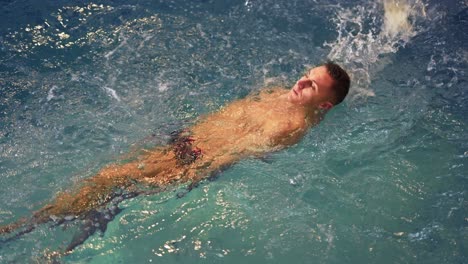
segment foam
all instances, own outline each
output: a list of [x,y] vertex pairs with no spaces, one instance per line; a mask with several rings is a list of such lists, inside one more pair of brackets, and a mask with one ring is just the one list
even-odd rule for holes
[[104,56],[107,60],[112,56],[113,56],[116,51],[120,49],[124,46],[127,45],[127,38],[123,38],[123,39],[119,45],[112,50],[105,54]]
[[333,42],[324,44],[331,48],[327,58],[337,62],[345,67],[350,74],[353,81],[350,93],[351,100],[358,98],[364,98],[375,95],[373,90],[370,87],[373,76],[392,61],[383,55],[397,52],[400,48],[405,46],[411,39],[424,29],[418,26],[422,20],[426,19],[425,5],[419,0],[382,0],[384,1],[374,2],[364,6],[363,5],[350,8],[345,8],[339,7],[336,16],[333,20],[335,24],[338,35],[337,39]]
[[57,89],[57,86],[52,86],[52,88],[48,91],[47,100],[48,101],[52,100],[54,97],[55,99],[54,90]]
[[118,96],[116,91],[113,89],[106,86],[104,87],[103,87],[107,94],[111,96],[113,98],[120,102],[121,100],[119,96]]

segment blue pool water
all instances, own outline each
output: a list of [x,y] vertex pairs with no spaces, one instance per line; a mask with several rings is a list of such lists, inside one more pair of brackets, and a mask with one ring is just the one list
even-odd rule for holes
[[[0,1],[0,225],[30,215],[54,197],[133,149],[164,144],[171,132],[194,123],[199,115],[214,111],[226,103],[269,85],[290,86],[305,69],[329,58],[342,63],[352,72],[354,82],[350,96],[298,144],[263,158],[245,160],[224,171],[215,181],[206,182],[178,200],[172,191],[129,199],[119,205],[123,210],[102,234],[96,234],[68,255],[53,260],[68,263],[468,263],[468,140],[468,48],[468,2],[460,0],[440,1],[405,1],[408,26],[394,33],[389,25],[396,25],[399,17],[387,12],[382,2],[366,1],[285,0],[179,1],[28,1]],[[80,222],[70,222],[65,228],[42,225],[32,232],[14,240],[2,237],[0,243],[0,263],[46,263],[53,252],[63,250],[80,227]]]

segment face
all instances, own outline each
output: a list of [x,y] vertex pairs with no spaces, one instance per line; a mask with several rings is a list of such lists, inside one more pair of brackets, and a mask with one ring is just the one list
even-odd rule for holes
[[332,88],[333,83],[333,79],[329,75],[325,66],[321,66],[319,67],[313,68],[306,73],[303,77],[299,79],[296,83],[291,89],[288,95],[288,99],[291,103],[299,105],[309,106],[327,109],[329,109],[334,106],[332,103],[334,95]]

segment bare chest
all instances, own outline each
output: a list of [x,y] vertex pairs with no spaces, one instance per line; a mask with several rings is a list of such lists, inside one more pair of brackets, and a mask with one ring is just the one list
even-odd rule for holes
[[280,105],[275,105],[269,102],[264,102],[259,104],[251,109],[247,109],[245,113],[245,120],[249,120],[257,133],[253,134],[262,138],[261,142],[267,142],[270,146],[285,145],[295,144],[305,133],[307,126],[304,113],[296,109],[286,109]]
[[293,144],[299,141],[305,133],[307,126],[304,113],[296,109],[290,109],[286,108],[281,104],[274,101],[262,100],[242,100],[232,104],[218,113],[212,115],[203,122],[194,127],[192,131],[195,137],[197,146],[207,152],[212,152],[260,153],[267,152],[284,146]]

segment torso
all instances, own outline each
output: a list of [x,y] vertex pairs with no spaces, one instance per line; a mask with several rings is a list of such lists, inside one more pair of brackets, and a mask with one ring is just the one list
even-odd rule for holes
[[314,121],[311,117],[307,117],[306,113],[302,107],[291,105],[280,98],[286,94],[288,90],[280,89],[262,91],[258,95],[250,96],[244,99],[233,102],[218,112],[207,117],[191,129],[193,139],[195,140],[194,145],[200,148],[204,153],[204,155],[223,155],[226,153],[230,153],[242,156],[247,155],[255,155],[283,148],[283,147],[297,143],[304,135],[309,127]]
[[[113,190],[125,188],[133,191],[135,182],[144,183],[154,186],[164,187],[175,182],[190,182],[195,183],[226,166],[230,165],[247,156],[258,156],[297,143],[303,136],[309,127],[318,121],[317,116],[308,116],[304,108],[289,104],[285,98],[286,90],[277,89],[270,91],[263,91],[258,94],[234,102],[217,112],[209,115],[189,130],[190,136],[184,135],[186,141],[146,151],[135,161],[123,164],[113,164],[104,168],[95,176],[87,180],[85,184],[74,193],[64,192],[57,197],[55,202],[39,211],[34,216],[38,222],[50,220],[50,215],[62,216],[84,214],[107,202],[107,198],[112,197]],[[197,149],[201,149],[201,155],[190,157]]]

